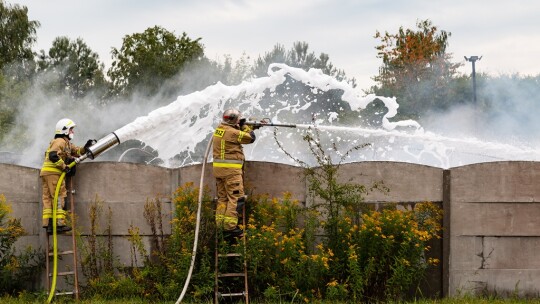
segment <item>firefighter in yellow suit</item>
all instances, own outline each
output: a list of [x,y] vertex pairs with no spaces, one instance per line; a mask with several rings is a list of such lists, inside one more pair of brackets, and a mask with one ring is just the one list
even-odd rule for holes
[[238,213],[237,206],[239,203],[243,204],[244,197],[243,176],[243,166],[245,158],[242,145],[255,142],[255,133],[248,125],[241,125],[242,117],[241,113],[235,109],[228,109],[223,114],[222,121],[215,131],[213,137],[213,174],[216,179],[218,199],[216,213],[216,221],[217,227],[223,229],[225,237],[242,237],[242,231],[238,226]]
[[[74,135],[74,128],[76,125],[71,119],[65,118],[56,123],[55,137],[50,143],[45,155],[44,162],[40,172],[40,176],[42,180],[42,196],[43,206],[42,223],[48,234],[52,234],[52,229],[53,205],[56,188],[61,174],[65,171],[67,175],[73,176],[75,172],[75,167],[70,169],[68,166],[75,158],[85,153],[88,148],[96,141],[94,140],[88,140],[84,147],[79,147],[71,143]],[[57,210],[57,232],[61,233],[72,230],[66,224],[65,200],[67,196],[67,192],[65,184],[65,180],[63,180],[58,197]]]

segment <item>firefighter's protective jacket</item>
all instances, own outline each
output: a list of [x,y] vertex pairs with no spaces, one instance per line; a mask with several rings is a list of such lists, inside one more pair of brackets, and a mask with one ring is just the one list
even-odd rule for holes
[[41,169],[40,176],[55,175],[60,175],[67,165],[66,162],[70,157],[78,157],[87,152],[84,147],[79,147],[73,144],[66,138],[54,138],[50,143],[49,147],[45,153],[45,159],[43,165]]
[[242,144],[249,144],[255,141],[255,135],[249,126],[243,126],[242,131],[236,128],[227,124],[221,123],[216,129],[213,136],[213,173],[216,178],[220,178],[236,174],[242,174],[242,167],[245,159]]

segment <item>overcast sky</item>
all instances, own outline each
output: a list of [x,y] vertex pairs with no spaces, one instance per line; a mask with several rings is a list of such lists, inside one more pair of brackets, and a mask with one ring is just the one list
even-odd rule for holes
[[[345,70],[348,77],[356,77],[360,88],[366,89],[372,84],[371,77],[377,74],[381,61],[376,56],[375,46],[379,43],[373,37],[376,31],[395,33],[401,27],[415,29],[417,20],[429,19],[440,29],[451,33],[448,51],[453,54],[453,62],[465,62],[463,56],[479,55],[484,57],[476,64],[476,70],[494,75],[519,73],[523,75],[540,75],[540,1],[534,0],[492,0],[488,1],[462,0],[378,0],[157,0],[46,0],[5,0],[10,4],[19,4],[28,7],[30,19],[39,21],[41,25],[37,32],[38,40],[34,50],[48,50],[56,36],[66,36],[71,39],[82,38],[90,48],[99,54],[107,69],[111,62],[111,47],[120,48],[124,36],[142,32],[147,28],[159,25],[179,36],[185,31],[191,39],[200,38],[205,48],[205,53],[210,59],[223,60],[223,55],[231,55],[236,61],[244,52],[253,60],[269,51],[278,43],[290,49],[294,41],[306,41],[315,54],[326,53],[336,67]],[[471,64],[467,62],[461,71],[470,74]]]

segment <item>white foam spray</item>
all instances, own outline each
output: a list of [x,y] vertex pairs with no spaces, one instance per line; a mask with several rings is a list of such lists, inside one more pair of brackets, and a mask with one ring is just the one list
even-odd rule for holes
[[[19,156],[17,164],[39,168],[43,158],[43,152],[52,137],[54,124],[59,118],[68,117],[74,119],[77,123],[75,144],[80,144],[90,137],[98,139],[116,129],[122,143],[134,139],[139,140],[159,153],[159,161],[152,161],[168,167],[173,167],[201,162],[206,145],[224,110],[233,107],[242,111],[245,115],[260,118],[269,118],[275,123],[295,124],[299,128],[262,128],[256,132],[257,138],[256,143],[244,146],[247,160],[264,161],[294,164],[292,160],[285,156],[274,141],[274,129],[278,139],[289,153],[308,163],[314,164],[314,160],[302,138],[313,124],[320,130],[323,145],[333,157],[340,158],[341,153],[356,145],[367,143],[372,145],[349,155],[347,162],[378,160],[401,161],[443,167],[450,167],[479,162],[502,160],[540,160],[540,150],[533,146],[535,137],[530,136],[524,141],[511,132],[526,129],[525,135],[533,135],[536,128],[520,115],[512,115],[513,108],[504,103],[497,118],[505,112],[512,123],[483,124],[480,130],[502,135],[485,141],[485,136],[472,132],[463,133],[463,129],[478,123],[478,118],[466,109],[455,108],[452,115],[430,115],[431,120],[422,122],[422,127],[415,121],[391,121],[399,109],[395,98],[372,96],[365,96],[358,90],[315,69],[307,71],[273,63],[268,70],[268,76],[250,80],[235,86],[228,86],[218,83],[196,92],[181,96],[169,105],[158,108],[164,101],[158,96],[149,99],[118,102],[105,107],[92,107],[91,96],[74,106],[64,104],[62,95],[53,100],[37,86],[29,90],[25,105],[21,110],[16,124],[33,131],[27,134],[29,143],[17,149],[0,142],[0,161],[2,161],[2,151],[19,151],[8,155]],[[347,108],[354,110],[368,107],[374,99],[382,100],[388,112],[376,123],[382,127],[374,128],[362,123],[367,117],[360,117],[356,121]],[[103,153],[96,161],[116,161],[130,159],[129,154],[133,155],[140,145],[135,142],[126,146],[129,150]],[[510,94],[522,105],[527,96],[519,95],[524,90],[515,90]],[[336,111],[348,115],[345,122]],[[470,133],[482,136],[484,140],[469,136]],[[12,140],[17,137],[15,133],[5,138]],[[518,124],[515,118],[511,121],[514,116],[521,117]],[[505,138],[503,143],[496,140],[500,137]],[[335,145],[339,151],[332,150]]]
[[[157,150],[167,166],[178,166],[200,161],[202,149],[198,147],[207,142],[220,119],[221,113],[228,108],[238,108],[245,114],[269,118],[275,123],[297,123],[298,129],[293,131],[285,130],[280,131],[280,141],[284,143],[291,154],[305,158],[309,158],[306,145],[302,143],[301,136],[307,127],[315,125],[322,132],[323,140],[334,143],[341,149],[346,150],[355,145],[370,142],[370,147],[349,156],[348,161],[386,160],[411,162],[446,168],[470,163],[499,160],[540,160],[540,151],[533,148],[522,148],[507,143],[485,142],[475,138],[453,138],[427,132],[415,121],[407,120],[393,122],[389,120],[397,114],[399,105],[394,98],[371,95],[363,96],[347,83],[339,81],[314,68],[307,71],[282,64],[271,64],[268,70],[268,76],[247,81],[235,86],[228,86],[218,83],[203,90],[179,97],[172,103],[151,112],[146,116],[141,117],[114,132],[122,142],[132,139],[137,139]],[[338,115],[334,112],[321,113],[314,122],[306,121],[304,114],[314,108],[315,104],[323,104],[324,100],[307,100],[299,96],[293,100],[281,100],[275,90],[278,85],[285,84],[291,78],[311,88],[312,93],[324,93],[331,89],[343,91],[342,100],[348,103],[353,110],[364,109],[368,104],[377,99],[383,102],[388,111],[382,118],[380,129],[371,129],[364,126],[348,127],[324,125],[335,120]],[[264,128],[257,132],[258,138],[255,144],[246,146],[247,159],[290,163],[275,146],[272,128]],[[269,95],[273,101],[267,101]],[[297,117],[303,121],[296,121]]]
[[[219,121],[221,113],[226,109],[231,107],[238,108],[244,113],[263,115],[272,119],[275,124],[279,122],[280,113],[304,111],[308,110],[312,102],[291,104],[287,101],[276,101],[277,105],[270,105],[267,109],[258,103],[265,94],[272,94],[276,87],[286,82],[286,75],[317,90],[324,91],[331,89],[342,89],[344,93],[342,98],[355,108],[363,108],[373,100],[375,96],[360,97],[347,83],[340,82],[316,69],[311,69],[307,71],[282,64],[271,64],[268,70],[269,76],[246,81],[236,86],[227,86],[220,83],[210,86],[203,90],[182,96],[170,104],[150,112],[147,116],[140,117],[131,123],[115,131],[121,142],[132,139],[139,140],[159,151],[159,157],[166,161],[171,159],[182,151],[190,153],[195,152],[195,147],[210,135]],[[421,128],[415,121],[409,121],[391,122],[387,120],[397,113],[397,104],[394,98],[381,98],[389,110],[383,118],[383,126],[388,129],[393,129],[397,126],[409,126]],[[185,160],[180,163],[185,164]]]

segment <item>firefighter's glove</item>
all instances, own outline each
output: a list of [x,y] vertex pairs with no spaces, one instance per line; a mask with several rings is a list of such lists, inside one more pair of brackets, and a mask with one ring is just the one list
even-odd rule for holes
[[94,145],[97,141],[94,139],[89,139],[84,146],[85,151],[88,151],[89,148]]
[[75,158],[71,157],[68,157],[66,161],[66,167],[64,170],[66,173],[66,175],[71,177],[75,176],[76,170],[76,166],[71,167],[67,166],[75,161]]
[[252,126],[253,130],[256,130],[261,128],[261,125],[260,124],[256,124]]
[[67,174],[65,175],[69,175],[71,173],[71,169],[70,167],[66,165],[66,167],[62,170]]
[[238,124],[239,124],[240,129],[243,129],[244,126],[246,121],[246,118],[241,118],[243,119],[240,119]]

